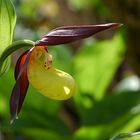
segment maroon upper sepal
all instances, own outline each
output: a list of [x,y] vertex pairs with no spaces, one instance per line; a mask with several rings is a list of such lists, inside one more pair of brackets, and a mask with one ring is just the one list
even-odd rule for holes
[[123,24],[115,23],[110,23],[106,24],[92,25],[71,26],[66,26],[57,28],[51,31],[47,34],[45,36],[44,35],[42,39],[38,40],[35,44],[35,46],[39,46],[46,45],[46,46],[57,45],[64,44],[76,41],[77,40],[83,39],[91,36],[101,31],[111,28],[116,28],[122,25]]

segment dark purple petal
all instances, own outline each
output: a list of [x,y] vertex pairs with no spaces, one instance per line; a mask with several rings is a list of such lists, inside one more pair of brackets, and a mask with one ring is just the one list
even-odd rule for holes
[[19,95],[20,91],[20,79],[17,80],[12,92],[10,99],[10,112],[11,114],[10,123],[11,125],[17,116],[18,108],[19,104],[20,94]]
[[16,83],[13,89],[12,94],[10,100],[10,107],[11,119],[11,123],[13,122],[20,111],[21,108],[25,97],[26,95],[29,84],[27,76],[27,65],[29,61],[30,57],[31,51],[27,51],[21,55],[18,60],[16,66],[15,71],[15,75]]
[[40,46],[45,45],[49,46],[54,45],[64,44],[72,42],[78,40],[86,38],[91,36],[94,35],[94,34],[107,29],[112,28],[116,28],[122,25],[118,23],[109,23],[107,24],[91,25],[74,26],[68,26],[57,28],[53,30],[47,34],[40,40],[38,40],[35,44],[35,46]]

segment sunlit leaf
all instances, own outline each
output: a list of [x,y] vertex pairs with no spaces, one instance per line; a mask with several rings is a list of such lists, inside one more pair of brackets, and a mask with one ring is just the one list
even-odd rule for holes
[[76,72],[75,77],[78,84],[79,90],[83,93],[92,95],[94,99],[101,100],[99,99],[103,98],[104,94],[114,75],[118,67],[119,66],[124,55],[124,47],[122,37],[117,35],[111,40],[97,42],[93,42],[88,44],[83,45],[82,49],[79,52],[75,59],[75,68]]
[[[79,138],[92,139],[100,140],[104,139],[108,139],[112,137],[114,135],[118,134],[122,132],[131,132],[135,131],[139,129],[140,119],[140,113],[139,115],[140,109],[139,105],[140,101],[140,98],[139,100],[140,93],[138,92],[124,92],[117,94],[113,94],[112,96],[108,96],[104,97],[101,101],[96,102],[89,108],[83,108],[82,106],[78,107],[82,110],[80,111],[81,121],[81,125],[82,127],[77,130],[75,134],[75,137]],[[90,96],[89,97],[91,100]]]
[[112,140],[136,140],[140,139],[140,132],[136,132],[132,133],[123,133],[119,134],[111,139]]
[[[0,56],[6,48],[8,46],[12,43],[13,34],[16,21],[16,14],[13,6],[10,0],[0,0],[0,10],[1,8],[0,15]],[[0,74],[4,73],[4,71],[6,71],[8,67],[9,63],[7,60],[7,63],[4,63],[3,68],[1,68],[1,71],[0,69]],[[0,67],[3,67],[1,65],[0,65]]]
[[72,65],[73,59],[72,52],[69,47],[69,46],[64,45],[60,45],[59,47],[55,46],[53,47],[48,47],[49,51],[49,53],[52,55],[53,59],[52,57],[53,61],[53,64],[55,67],[64,71],[71,74],[72,70]]

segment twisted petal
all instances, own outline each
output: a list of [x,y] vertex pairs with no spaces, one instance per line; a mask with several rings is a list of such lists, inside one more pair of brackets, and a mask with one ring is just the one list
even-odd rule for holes
[[54,45],[64,44],[68,43],[85,38],[89,37],[101,31],[111,28],[116,28],[122,25],[118,23],[107,23],[109,24],[92,25],[73,26],[68,26],[57,28],[53,30],[46,35],[40,40],[35,43],[36,46],[40,46],[45,45],[49,46]]
[[27,51],[21,55],[18,60],[16,64],[15,73],[15,77],[16,83],[13,89],[12,94],[10,100],[10,107],[11,119],[11,123],[13,122],[17,115],[19,113],[23,103],[24,99],[25,98],[29,83],[28,81],[27,74],[27,68],[26,68],[29,61],[30,56],[31,52],[32,51]]

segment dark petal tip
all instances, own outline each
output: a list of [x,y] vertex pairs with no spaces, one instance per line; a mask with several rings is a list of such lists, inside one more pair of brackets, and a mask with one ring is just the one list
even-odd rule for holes
[[10,124],[11,126],[16,118],[15,116],[12,116],[10,120]]
[[118,28],[124,25],[121,23],[113,23],[112,26],[112,28]]
[[20,97],[20,80],[21,79],[17,80],[12,92],[10,99],[10,107],[11,119],[10,123],[13,123],[17,115],[18,106]]
[[12,125],[15,119],[16,118],[11,118],[10,121],[10,125]]
[[10,125],[12,125],[17,118],[18,120],[18,116],[13,116],[13,118],[11,117],[10,121]]

